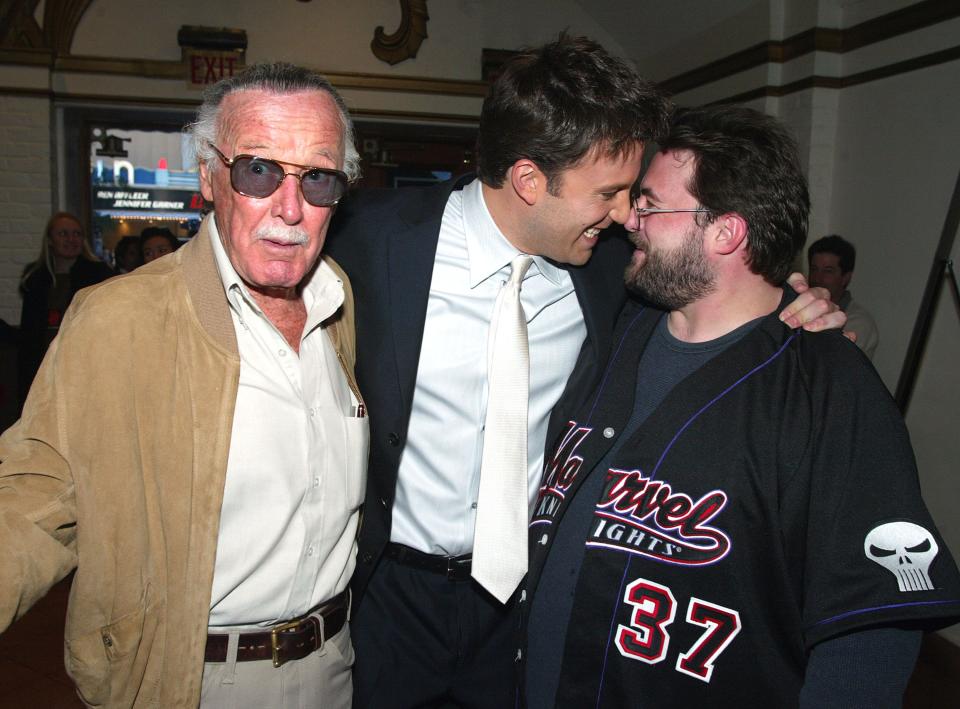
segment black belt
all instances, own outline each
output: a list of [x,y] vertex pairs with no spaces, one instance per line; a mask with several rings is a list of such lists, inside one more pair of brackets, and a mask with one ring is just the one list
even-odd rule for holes
[[403,565],[442,574],[452,581],[465,581],[471,579],[471,566],[472,554],[467,554],[456,556],[431,555],[398,543],[389,543],[384,552],[387,557]]
[[[300,659],[323,647],[326,640],[340,632],[347,620],[349,612],[349,591],[345,590],[332,599],[321,604],[304,616],[275,626],[266,631],[240,634],[236,660],[241,661],[272,660],[274,667],[279,667],[287,661]],[[229,634],[207,634],[204,662],[226,662]]]

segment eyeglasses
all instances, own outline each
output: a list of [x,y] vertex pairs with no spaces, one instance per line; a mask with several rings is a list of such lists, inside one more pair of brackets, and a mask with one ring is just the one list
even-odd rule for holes
[[[215,145],[209,145],[229,169],[232,188],[241,195],[257,198],[265,198],[272,194],[279,188],[286,176],[292,176],[299,181],[301,192],[306,202],[317,207],[328,207],[337,204],[346,191],[348,183],[347,175],[339,170],[309,166],[243,154],[228,159]],[[286,165],[305,170],[301,173],[286,172],[281,165]]]
[[635,211],[637,212],[638,216],[643,217],[653,214],[686,212],[693,213],[708,213],[712,210],[701,208],[658,208],[640,207],[634,206]]

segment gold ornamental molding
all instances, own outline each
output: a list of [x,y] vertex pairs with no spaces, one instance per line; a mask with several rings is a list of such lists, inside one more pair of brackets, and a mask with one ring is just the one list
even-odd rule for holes
[[401,10],[401,22],[397,31],[387,36],[383,26],[379,26],[375,29],[374,38],[371,42],[371,50],[377,58],[392,65],[399,63],[407,59],[415,57],[424,39],[428,37],[426,28],[429,17],[427,10],[427,0],[400,0]]
[[75,31],[84,13],[93,0],[47,0],[44,7],[42,28],[36,21],[35,12],[40,0],[0,0],[0,49],[44,49],[60,55],[69,54]]

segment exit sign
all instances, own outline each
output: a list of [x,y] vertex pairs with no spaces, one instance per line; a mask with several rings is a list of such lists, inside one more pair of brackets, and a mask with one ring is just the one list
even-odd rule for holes
[[185,50],[184,57],[187,69],[187,84],[189,88],[201,89],[222,79],[231,77],[243,70],[243,52],[221,51]]

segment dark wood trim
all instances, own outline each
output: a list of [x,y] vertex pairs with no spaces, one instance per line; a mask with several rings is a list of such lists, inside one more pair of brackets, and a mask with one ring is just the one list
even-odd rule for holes
[[783,63],[812,52],[844,53],[960,16],[960,4],[954,0],[925,0],[907,7],[864,22],[844,30],[818,27],[802,32],[780,41],[770,41],[758,44],[661,82],[660,86],[673,95],[681,93],[768,63]]
[[0,49],[0,64],[5,64],[35,66],[45,66],[52,67],[54,58],[52,51],[47,49],[21,48],[13,48],[5,47]]
[[888,39],[960,16],[960,4],[953,0],[925,0],[899,10],[894,11],[851,27],[843,32],[842,52],[851,51],[881,41]]
[[[188,73],[188,66],[184,61],[135,59],[108,57],[82,56],[55,56],[48,50],[0,49],[0,64],[41,65],[51,66],[54,71],[71,73],[120,75],[153,79],[186,80]],[[406,77],[365,73],[342,72],[338,73],[320,71],[339,89],[363,89],[470,97],[485,97],[489,82],[419,77]]]
[[960,45],[954,47],[880,67],[853,74],[842,79],[844,88],[917,70],[960,59]]
[[0,86],[0,95],[6,95],[41,98],[52,99],[55,94],[49,89],[43,89],[20,87],[8,87]]
[[[89,94],[59,93],[46,89],[0,86],[0,95],[7,95],[42,98],[70,103],[107,104],[134,108],[140,106],[177,108],[194,111],[200,102],[200,95],[194,100],[142,97],[125,97]],[[388,119],[401,121],[457,124],[465,126],[477,126],[479,116],[423,112],[364,109],[355,109],[350,112],[352,117],[370,119]]]
[[720,59],[698,68],[668,79],[660,83],[660,87],[670,94],[677,94],[685,92],[703,85],[709,84],[743,71],[774,61],[772,57],[774,42],[765,42]]
[[468,126],[477,126],[479,121],[479,114],[475,116],[448,114],[380,110],[368,109],[354,109],[350,111],[351,117],[373,119],[384,118],[420,122],[435,122],[457,124]]
[[842,89],[953,61],[960,59],[960,45],[954,47],[885,66],[872,69],[845,77],[827,77],[814,75],[779,86],[763,86],[716,100],[710,103],[742,103],[768,97],[780,97],[801,91],[814,88]]

